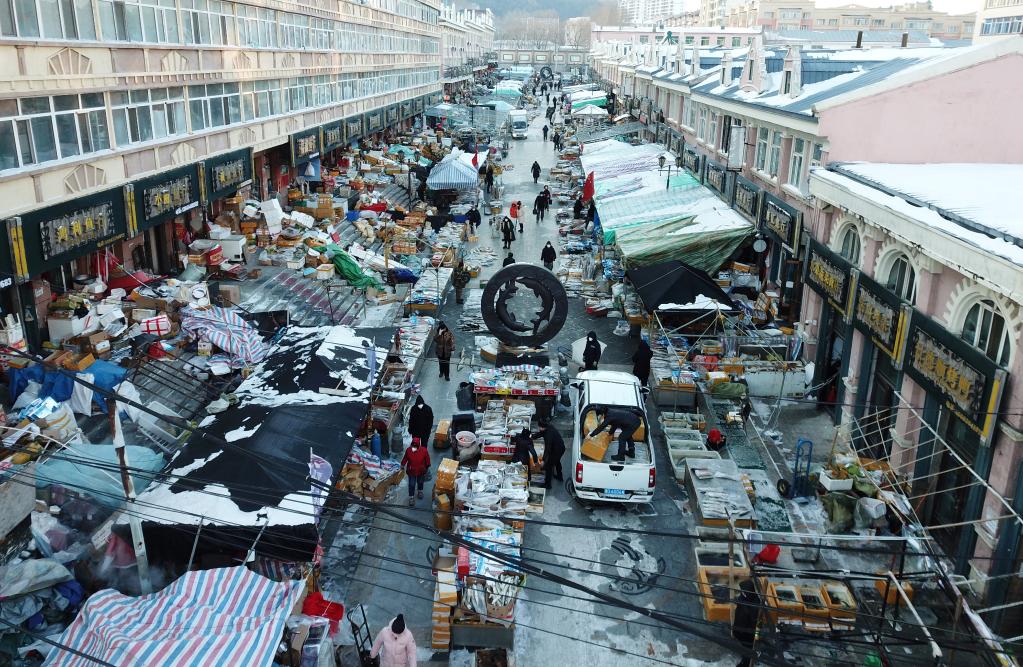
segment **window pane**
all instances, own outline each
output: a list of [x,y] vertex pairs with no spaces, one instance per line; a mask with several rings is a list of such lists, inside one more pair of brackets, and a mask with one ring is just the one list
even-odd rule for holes
[[172,105],[171,113],[169,116],[169,131],[173,134],[178,134],[186,132],[185,115],[184,102],[180,102]]
[[56,0],[40,0],[39,4],[42,17],[42,28],[44,37],[59,39],[63,37],[60,19],[60,11]]
[[105,111],[94,111],[88,113],[89,125],[89,129],[94,151],[104,150],[110,148],[110,144],[105,115]]
[[0,35],[10,37],[16,36],[14,12],[11,0],[0,0]]
[[57,111],[64,111],[79,109],[79,101],[77,95],[62,95],[53,97],[54,109]]
[[193,100],[189,102],[190,108],[191,127],[192,131],[196,131],[204,129],[206,126],[203,111],[203,100]]
[[90,0],[74,0],[74,4],[76,17],[76,25],[79,37],[84,40],[96,40],[96,34],[92,4]]
[[241,118],[240,103],[238,95],[227,97],[228,107],[228,122],[233,123],[240,122]]
[[153,108],[152,113],[153,134],[155,138],[159,139],[167,136],[167,128],[166,109],[162,104]]
[[213,127],[221,126],[225,124],[223,98],[210,99],[211,125]]
[[22,113],[27,114],[46,113],[50,111],[50,100],[46,97],[36,97],[34,98],[21,98],[20,101]]
[[100,22],[101,38],[105,40],[114,41],[122,39],[116,28],[117,23],[115,19],[114,9],[111,2],[105,2],[101,1],[99,6],[100,14]]
[[119,146],[124,146],[130,143],[128,128],[127,110],[122,108],[113,110],[113,116],[115,131],[115,135],[116,141]]
[[33,156],[31,136],[29,126],[29,121],[17,121],[16,126],[21,156],[21,161],[24,166],[35,163]]
[[[57,159],[57,149],[50,117],[36,118],[30,120],[32,140],[30,145],[34,146],[36,161],[41,162]],[[26,147],[30,144],[26,143]]]
[[81,95],[82,108],[103,108],[105,105],[102,93],[92,93]]
[[138,108],[137,112],[140,141],[148,141],[153,138],[151,114],[149,106],[143,106]]
[[72,0],[60,0],[60,5],[63,22],[63,26],[64,36],[68,39],[77,39],[78,33],[75,21],[73,4]]
[[149,101],[148,94],[148,90],[144,89],[136,90],[130,91],[130,97],[131,103],[135,104],[144,103]]
[[56,116],[56,121],[61,157],[67,157],[77,155],[79,151],[76,120],[74,114],[62,114]]
[[8,121],[0,121],[0,170],[12,169],[18,167],[17,149],[15,140],[14,121],[6,120]]
[[142,7],[141,11],[143,30],[146,42],[160,42],[156,21],[156,10],[151,7]]
[[115,3],[119,7],[123,7],[125,28],[127,35],[129,41],[139,42],[143,41],[143,36],[139,6],[125,5],[122,3]]

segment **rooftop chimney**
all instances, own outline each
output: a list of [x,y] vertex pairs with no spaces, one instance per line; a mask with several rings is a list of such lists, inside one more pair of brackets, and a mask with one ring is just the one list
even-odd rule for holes
[[855,47],[857,49],[862,49],[863,31],[858,31],[857,34],[856,42]]
[[905,31],[902,35],[901,42],[901,47],[904,48],[908,48],[909,33]]

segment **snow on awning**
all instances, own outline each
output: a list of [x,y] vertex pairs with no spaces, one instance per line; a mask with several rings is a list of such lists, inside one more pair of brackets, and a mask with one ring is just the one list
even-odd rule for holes
[[[177,667],[183,665],[271,665],[287,619],[306,583],[300,581],[274,582],[241,566],[188,572],[160,592],[132,598],[111,589],[104,589],[92,595],[59,639],[61,644],[114,665],[145,665],[149,667]],[[44,664],[48,667],[92,667],[94,661],[55,647]]]

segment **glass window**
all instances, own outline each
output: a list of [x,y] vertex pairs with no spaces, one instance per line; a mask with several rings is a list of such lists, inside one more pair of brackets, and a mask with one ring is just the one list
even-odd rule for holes
[[175,43],[179,41],[178,36],[176,9],[174,0],[98,0],[103,40],[118,41],[159,43]]
[[760,127],[757,132],[757,140],[755,158],[755,168],[760,171],[764,171],[766,164],[768,152],[768,144],[770,131],[766,128]]
[[859,265],[860,251],[860,240],[856,229],[849,225],[842,234],[841,239],[840,254],[851,263],[855,265]]
[[1002,366],[1008,366],[1010,350],[1009,335],[1004,318],[992,300],[981,300],[973,305],[966,316],[961,334],[961,338],[980,350],[991,360]]
[[779,172],[782,138],[782,132],[776,131],[771,134],[768,163],[767,166],[767,172],[772,177],[776,177]]
[[916,290],[914,269],[905,255],[899,255],[894,261],[889,270],[886,282],[886,287],[895,294],[911,303],[915,303],[915,296]]
[[801,138],[793,138],[792,145],[788,177],[788,183],[804,191],[807,183],[804,177],[804,168],[806,161],[807,141]]

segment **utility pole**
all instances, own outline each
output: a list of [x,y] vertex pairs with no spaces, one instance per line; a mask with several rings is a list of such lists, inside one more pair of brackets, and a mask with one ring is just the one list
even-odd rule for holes
[[152,592],[152,582],[150,576],[148,558],[145,541],[140,519],[135,507],[136,496],[132,480],[128,471],[128,462],[123,434],[118,427],[119,423],[117,412],[118,408],[115,400],[108,398],[106,402],[111,426],[112,439],[118,458],[121,474],[121,478],[127,505],[126,511],[131,532],[133,548],[135,553],[141,594],[148,594]]

